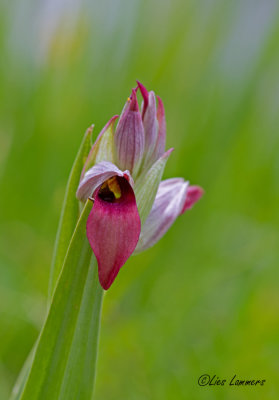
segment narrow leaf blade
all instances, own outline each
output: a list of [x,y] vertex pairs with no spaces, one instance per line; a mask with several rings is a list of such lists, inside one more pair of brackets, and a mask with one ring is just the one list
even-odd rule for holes
[[52,261],[49,285],[49,302],[52,295],[58,278],[61,271],[66,253],[79,216],[79,206],[78,201],[76,198],[76,192],[79,182],[85,159],[89,152],[93,127],[88,128],[85,134],[71,171],[68,181],[62,209],[57,233]]
[[77,322],[77,328],[75,332],[67,365],[64,375],[63,381],[59,397],[59,400],[87,400],[92,398],[94,388],[96,369],[96,364],[99,335],[100,318],[103,295],[104,292],[99,282],[96,258],[93,256],[91,260],[91,264],[89,268],[84,290],[81,306]]
[[92,251],[89,245],[86,235],[86,222],[93,204],[88,200],[84,208],[77,225],[66,256],[62,272],[59,278],[53,297],[49,312],[45,323],[40,335],[37,349],[32,366],[21,400],[54,400],[59,399],[59,392],[60,392],[76,329],[78,329],[77,323],[90,262],[92,255]]

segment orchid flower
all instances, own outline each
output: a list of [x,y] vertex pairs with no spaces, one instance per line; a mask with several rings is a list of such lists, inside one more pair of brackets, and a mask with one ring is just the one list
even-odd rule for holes
[[[87,237],[98,263],[98,273],[101,286],[106,290],[111,286],[121,268],[133,253],[139,253],[154,245],[166,232],[178,217],[193,206],[201,197],[204,191],[198,186],[191,186],[182,178],[175,178],[161,181],[166,162],[173,148],[165,152],[166,130],[165,114],[162,100],[152,91],[148,91],[139,81],[137,87],[133,90],[124,107],[116,128],[114,128],[118,116],[114,116],[107,124],[97,138],[86,160],[77,191],[77,198],[83,202],[90,198],[93,202],[93,206],[87,221]],[[141,111],[138,104],[137,94],[138,88],[143,98]]]

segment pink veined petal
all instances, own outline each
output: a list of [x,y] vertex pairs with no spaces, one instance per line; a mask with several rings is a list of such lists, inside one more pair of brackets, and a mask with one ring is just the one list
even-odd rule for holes
[[130,183],[133,187],[134,182],[128,170],[122,171],[112,163],[104,161],[95,165],[86,172],[78,187],[76,195],[78,199],[82,201],[86,201],[90,197],[91,197],[96,189],[105,181],[113,176],[125,177]]
[[125,178],[118,178],[117,181],[121,191],[121,198],[112,202],[104,200],[100,194],[100,188],[94,194],[94,204],[89,216],[87,223],[87,236],[91,247],[97,259],[98,264],[99,278],[102,287],[106,290],[110,287],[117,275],[120,269],[124,264],[133,252],[137,244],[139,238],[141,227],[140,219],[137,208],[135,196],[132,188]]
[[155,162],[165,152],[166,136],[166,124],[164,107],[161,98],[157,95],[158,104],[156,108],[156,99],[155,95],[153,91],[148,92],[146,88],[138,81],[138,88],[139,88],[143,98],[142,115],[145,133],[145,143],[144,166],[148,166]]
[[[154,158],[154,153],[159,153],[156,149],[158,138],[158,123],[157,116],[158,118],[156,103],[156,97],[153,91],[148,92],[146,88],[138,81],[138,88],[139,88],[143,98],[142,113],[145,137],[144,165],[145,166],[149,166],[160,157]],[[160,155],[164,154],[162,152]]]
[[182,214],[187,210],[192,208],[195,203],[203,196],[204,192],[204,191],[201,187],[192,185],[194,186],[189,186],[187,192],[186,200],[185,202],[182,210],[181,213]]
[[143,98],[143,103],[142,114],[142,118],[144,118],[145,112],[148,105],[149,100],[149,96],[148,91],[143,84],[142,84],[138,81],[137,80],[138,88],[139,88]]
[[144,151],[144,129],[141,114],[138,108],[138,104],[135,89],[133,89],[131,97],[124,107],[124,110],[121,115],[114,135],[115,142],[116,156],[119,167],[123,169],[127,169],[131,172],[133,176],[136,176],[140,168]]
[[148,105],[145,112],[144,116],[143,121],[145,136],[145,155],[144,153],[145,160],[145,164],[150,164],[150,159],[154,151],[157,140],[158,130],[158,122],[156,116],[156,99],[155,95],[153,91],[150,91],[148,97]]
[[153,163],[165,152],[166,136],[166,125],[164,108],[163,103],[159,96],[157,96],[158,101],[157,112],[156,120],[157,122],[157,134],[156,141],[153,152],[150,156],[150,162]]
[[135,253],[138,253],[149,248],[155,244],[167,231],[176,219],[181,213],[185,202],[187,190],[188,182],[186,182],[181,178],[173,178],[161,182],[159,186],[158,190],[152,209],[143,226],[138,244]]
[[154,152],[153,159],[156,160],[165,152],[166,136],[166,126],[165,113],[163,103],[160,97],[158,96],[157,95],[158,102],[157,113],[158,127],[158,131],[157,140]]

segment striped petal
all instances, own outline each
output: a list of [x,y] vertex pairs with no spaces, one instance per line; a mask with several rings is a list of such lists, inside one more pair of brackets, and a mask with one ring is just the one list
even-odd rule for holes
[[105,181],[114,176],[125,177],[133,187],[133,180],[128,170],[122,171],[117,167],[110,162],[104,161],[95,165],[88,170],[85,174],[79,185],[76,195],[78,199],[82,201],[86,201],[90,197],[91,197],[96,189]]
[[120,168],[129,170],[135,179],[140,169],[144,152],[144,130],[141,115],[139,109],[135,90],[133,88],[132,94],[125,105],[116,128],[114,139],[115,141],[116,157],[117,163]]
[[186,182],[181,178],[173,178],[161,182],[159,186],[153,206],[150,213],[143,226],[138,244],[135,251],[136,254],[152,246],[164,235],[174,222],[178,216],[184,212],[187,209],[191,208],[197,200],[201,197],[203,192],[201,188],[194,186],[188,186],[188,182]]
[[158,129],[158,125],[156,113],[156,97],[153,91],[148,92],[146,88],[138,81],[137,82],[143,98],[142,115],[143,120],[144,132],[145,137],[144,166],[148,166],[153,163],[150,159],[154,151],[157,140]]
[[187,191],[187,195],[186,200],[183,207],[181,214],[183,214],[186,210],[191,209],[196,202],[203,196],[204,192],[204,191],[201,187],[192,185],[194,186],[189,186],[188,190]]
[[157,111],[158,129],[158,134],[156,143],[153,155],[152,160],[156,160],[165,152],[166,136],[166,126],[165,113],[163,103],[160,97],[158,96],[157,95],[158,103]]
[[144,129],[145,141],[145,145],[144,162],[143,169],[148,168],[159,158],[160,158],[165,151],[166,133],[166,128],[165,115],[163,103],[159,96],[157,96],[158,101],[158,105],[156,107],[156,97],[153,91],[148,92],[148,90],[138,81],[137,81],[139,89],[141,93],[143,98],[142,109],[142,114]]

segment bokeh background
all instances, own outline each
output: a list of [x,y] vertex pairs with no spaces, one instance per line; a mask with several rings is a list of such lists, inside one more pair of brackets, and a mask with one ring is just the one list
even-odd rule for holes
[[[0,399],[5,400],[28,353],[37,336],[45,315],[47,290],[52,250],[67,178],[85,129],[95,122],[95,136],[111,116],[119,113],[137,78],[162,97],[166,110],[169,146],[176,147],[165,170],[165,177],[182,176],[205,188],[206,195],[192,210],[179,219],[163,239],[151,250],[129,260],[105,297],[95,400],[250,399],[276,399],[279,394],[279,244],[278,212],[279,196],[279,4],[277,0],[118,0],[84,1],[78,0],[12,0],[0,2],[0,180]],[[229,380],[234,374],[243,379],[267,379],[263,388],[198,387],[197,378],[205,373]]]

